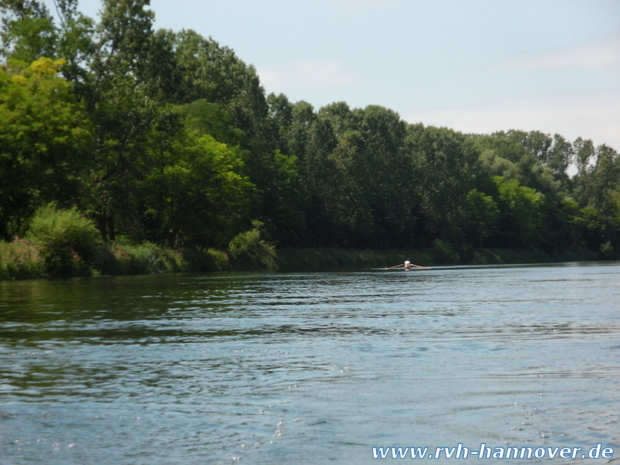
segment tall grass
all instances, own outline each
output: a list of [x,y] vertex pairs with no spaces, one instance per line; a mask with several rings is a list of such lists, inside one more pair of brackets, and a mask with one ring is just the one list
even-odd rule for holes
[[41,251],[41,247],[28,240],[16,238],[13,242],[0,241],[0,280],[44,278],[49,277],[67,277],[97,275],[124,275],[155,274],[185,272],[203,272],[226,271],[230,269],[229,257],[225,252],[213,249],[203,250],[192,249],[178,250],[167,249],[150,243],[136,244],[124,243],[100,244],[95,252],[92,262],[88,264],[77,255],[56,257],[47,254],[47,261]]
[[120,241],[108,245],[100,249],[94,267],[99,274],[112,275],[159,274],[165,273],[223,271],[230,269],[227,255],[223,252],[212,249],[204,251],[196,249],[175,250],[162,247],[148,242],[140,244],[136,244]]
[[47,276],[47,271],[38,246],[27,240],[16,238],[11,242],[0,241],[0,280],[41,278]]
[[95,264],[95,268],[100,274],[121,275],[150,274],[159,274],[169,272],[187,271],[187,265],[180,252],[160,247],[150,243],[137,244],[121,243],[113,243],[100,250]]

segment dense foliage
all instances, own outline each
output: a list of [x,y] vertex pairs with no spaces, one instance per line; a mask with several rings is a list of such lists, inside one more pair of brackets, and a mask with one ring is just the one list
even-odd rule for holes
[[[262,237],[281,246],[373,249],[434,247],[446,254],[467,254],[477,247],[539,248],[553,254],[569,249],[588,248],[606,259],[620,256],[620,158],[613,148],[580,138],[571,143],[559,135],[511,130],[488,135],[467,135],[448,129],[405,123],[396,112],[376,105],[354,110],[341,101],[316,110],[308,102],[290,102],[285,95],[265,95],[255,69],[241,61],[231,50],[192,31],[155,30],[148,0],[104,0],[98,22],[77,11],[77,0],[56,0],[59,21],[38,0],[1,0],[3,64],[0,68],[0,240],[26,236],[35,212],[50,203],[88,218],[106,243],[122,240],[138,244],[146,241],[167,247],[229,250],[240,257],[254,253],[272,257],[270,245],[262,240],[254,221],[260,221]],[[41,238],[41,212],[33,224]],[[570,177],[566,170],[575,165],[576,174]]]

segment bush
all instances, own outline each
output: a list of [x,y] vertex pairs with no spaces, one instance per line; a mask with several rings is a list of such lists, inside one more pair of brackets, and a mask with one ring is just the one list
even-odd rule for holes
[[138,245],[122,242],[112,243],[109,247],[103,248],[99,251],[95,266],[102,274],[119,275],[154,274],[187,271],[189,266],[187,261],[181,252],[174,250],[164,248],[148,242]]
[[46,269],[50,275],[64,277],[90,274],[90,266],[94,260],[98,249],[101,243],[99,232],[91,221],[81,216],[75,208],[68,210],[60,210],[51,205],[38,210],[32,220],[27,235],[27,239],[37,246],[45,264]]
[[600,252],[601,258],[610,260],[614,258],[615,258],[614,249],[613,244],[612,246],[611,241],[607,241],[607,242],[600,245]]
[[276,251],[274,246],[261,239],[261,228],[263,224],[259,221],[252,221],[253,229],[239,234],[230,241],[229,248],[229,253],[234,268],[242,270],[255,269],[276,269]]
[[46,277],[46,269],[38,247],[29,241],[15,237],[15,241],[8,243],[0,240],[0,280],[15,279],[26,279]]
[[183,250],[183,256],[188,265],[188,270],[192,272],[203,272],[226,271],[230,269],[230,265],[228,256],[225,252],[215,249],[210,248],[205,251],[200,249],[193,248],[189,248]]

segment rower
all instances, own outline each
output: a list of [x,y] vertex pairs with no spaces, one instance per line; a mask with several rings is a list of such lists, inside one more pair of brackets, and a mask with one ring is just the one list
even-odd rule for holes
[[425,267],[411,263],[410,259],[408,257],[403,264],[398,265],[387,268],[388,269],[392,269],[396,268],[403,267],[404,270],[409,270],[414,268],[415,267],[422,269],[431,269],[426,267]]

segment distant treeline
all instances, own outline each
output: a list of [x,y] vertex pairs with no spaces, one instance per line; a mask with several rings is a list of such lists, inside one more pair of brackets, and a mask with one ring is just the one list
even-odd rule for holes
[[[511,130],[486,136],[404,122],[396,112],[376,105],[354,110],[342,101],[317,109],[303,101],[291,103],[285,95],[265,94],[255,69],[241,61],[233,51],[192,31],[155,30],[148,0],[103,0],[99,19],[87,18],[77,10],[77,0],[56,0],[57,13],[54,17],[38,0],[0,0],[2,12],[0,87],[0,240],[12,241],[27,234],[35,213],[45,207],[45,217],[69,210],[91,220],[105,242],[153,243],[165,247],[228,250],[232,239],[252,230],[277,246],[397,249],[433,247],[462,254],[479,247],[535,248],[553,254],[570,249],[589,249],[603,258],[620,257],[620,158],[613,148],[580,138],[571,142],[559,135]],[[570,178],[566,172],[572,165],[576,174]]]

